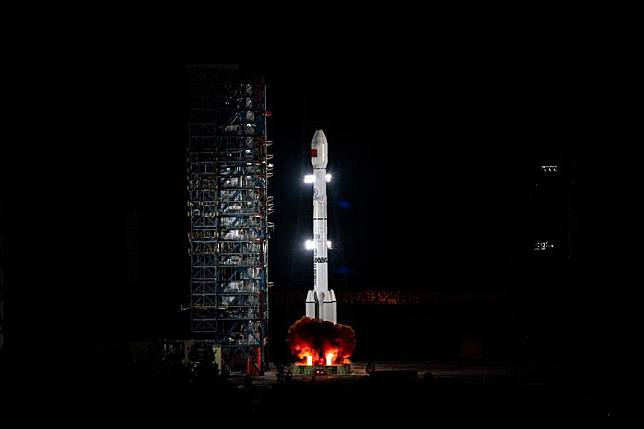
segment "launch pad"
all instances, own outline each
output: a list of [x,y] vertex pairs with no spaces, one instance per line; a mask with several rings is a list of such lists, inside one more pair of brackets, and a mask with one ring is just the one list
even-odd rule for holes
[[292,376],[314,376],[337,375],[348,375],[352,373],[351,366],[350,364],[326,365],[301,365],[294,364],[292,367]]

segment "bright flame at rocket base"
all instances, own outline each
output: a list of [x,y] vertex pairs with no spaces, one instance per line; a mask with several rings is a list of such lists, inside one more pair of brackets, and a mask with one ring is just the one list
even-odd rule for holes
[[320,320],[306,317],[302,317],[289,328],[288,339],[292,354],[299,359],[298,365],[324,365],[328,366],[346,364],[350,363],[349,359],[355,347],[355,333],[350,326]]

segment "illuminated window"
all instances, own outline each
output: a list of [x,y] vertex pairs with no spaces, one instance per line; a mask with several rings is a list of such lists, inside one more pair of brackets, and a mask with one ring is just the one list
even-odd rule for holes
[[555,243],[548,241],[538,241],[534,243],[533,251],[534,250],[539,251],[543,251],[547,250],[552,249],[555,247]]
[[547,173],[554,173],[558,171],[558,165],[542,165],[540,168],[542,172]]

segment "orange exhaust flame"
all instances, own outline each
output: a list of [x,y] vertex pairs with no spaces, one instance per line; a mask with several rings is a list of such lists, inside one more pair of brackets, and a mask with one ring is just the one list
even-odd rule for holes
[[355,345],[355,333],[350,326],[323,321],[306,317],[302,317],[289,328],[289,342],[292,354],[299,359],[298,365],[325,365],[329,366],[350,363],[349,359],[353,352]]

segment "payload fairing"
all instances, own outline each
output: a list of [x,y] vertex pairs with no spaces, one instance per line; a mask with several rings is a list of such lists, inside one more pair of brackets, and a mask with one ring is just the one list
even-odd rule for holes
[[313,252],[314,289],[308,292],[306,300],[306,317],[337,323],[337,316],[336,299],[334,291],[328,288],[328,265],[327,248],[331,246],[327,238],[327,206],[326,183],[329,177],[326,172],[328,160],[328,143],[323,130],[316,130],[311,143],[311,159],[314,173],[311,179],[313,183],[313,237],[311,245]]

